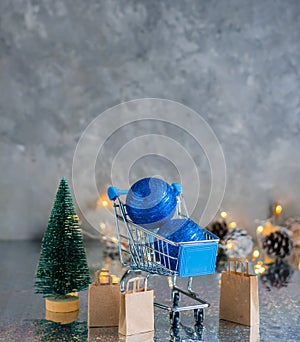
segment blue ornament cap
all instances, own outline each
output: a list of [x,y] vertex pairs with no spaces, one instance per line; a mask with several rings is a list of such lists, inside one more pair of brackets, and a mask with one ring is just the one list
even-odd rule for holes
[[176,208],[177,202],[176,196],[178,195],[178,188],[170,185],[162,180],[154,177],[152,178],[144,178],[133,184],[128,192],[126,199],[126,207],[128,215],[133,222],[149,229],[154,229],[161,226],[173,216]]
[[[157,234],[171,241],[176,242],[185,242],[206,240],[203,227],[202,228],[190,219],[174,219],[167,222],[158,230]],[[155,241],[154,246],[155,250],[157,250],[156,255],[157,260],[161,262],[163,265],[172,270],[176,270],[178,257],[179,247],[169,244],[165,242],[161,242]],[[167,254],[170,258],[166,257]]]

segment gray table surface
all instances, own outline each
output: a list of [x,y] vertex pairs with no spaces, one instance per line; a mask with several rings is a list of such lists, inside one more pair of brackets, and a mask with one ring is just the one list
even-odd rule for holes
[[[87,341],[119,341],[117,328],[110,328],[96,329],[88,331],[87,324],[87,291],[80,292],[81,308],[77,321],[71,324],[63,325],[45,320],[44,298],[34,293],[34,274],[38,259],[41,244],[37,242],[0,242],[0,266],[1,271],[0,294],[0,341]],[[219,320],[220,273],[208,276],[197,277],[194,282],[195,290],[206,300],[211,303],[211,307],[206,310],[206,314],[203,331],[197,335],[194,330],[193,313],[184,313],[181,318],[182,324],[178,337],[171,336],[170,326],[168,313],[155,308],[155,341],[258,341],[300,341],[300,271],[294,271],[287,287],[273,288],[269,291],[259,281],[260,321],[259,331],[241,325]],[[96,269],[103,267],[109,268],[113,274],[121,275],[124,270],[117,259],[113,260],[108,256],[103,256],[104,247],[97,241],[86,242],[86,248],[89,265],[92,276]],[[170,290],[167,277],[154,277],[150,282],[150,287],[154,288],[155,294],[160,301],[168,303],[170,296]],[[143,337],[140,337],[134,341],[143,341]],[[184,283],[185,279],[179,280]]]

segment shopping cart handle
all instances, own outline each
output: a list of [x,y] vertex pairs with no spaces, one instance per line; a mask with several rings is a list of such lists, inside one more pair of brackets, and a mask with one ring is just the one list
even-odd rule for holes
[[117,199],[120,195],[127,194],[128,192],[128,190],[121,190],[115,187],[111,186],[110,186],[107,191],[108,196],[111,201],[113,201]]
[[174,183],[170,186],[172,187],[174,191],[176,196],[179,196],[182,192],[182,188],[180,184],[178,183]]

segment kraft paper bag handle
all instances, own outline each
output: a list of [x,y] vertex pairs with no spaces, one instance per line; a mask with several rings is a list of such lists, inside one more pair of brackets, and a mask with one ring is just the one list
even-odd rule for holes
[[[105,269],[100,269],[102,270],[97,270],[95,273],[95,282],[97,286],[100,285],[111,285],[112,283],[112,278],[110,274],[110,271]],[[102,283],[100,279],[100,277],[102,277],[106,279],[105,283]]]
[[[126,287],[126,293],[131,292],[129,289],[130,284],[133,284],[132,292],[134,293],[135,292],[147,291],[147,281],[145,277],[136,277],[129,280],[128,281]],[[144,281],[144,288],[141,288],[141,282]]]
[[[241,263],[242,267],[242,271],[241,274],[246,275],[244,274],[249,275],[249,264],[247,259],[245,258],[230,258],[228,262],[228,271],[231,272],[231,262],[234,262],[234,273],[238,273],[237,270],[237,263]],[[246,266],[246,274],[245,271],[245,264]]]

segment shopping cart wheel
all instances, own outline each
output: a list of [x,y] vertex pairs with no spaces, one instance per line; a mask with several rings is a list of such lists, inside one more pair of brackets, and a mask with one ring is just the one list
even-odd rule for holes
[[178,306],[180,298],[180,295],[178,291],[174,291],[173,294],[173,304],[174,308],[176,306]]
[[197,325],[202,325],[204,321],[204,309],[194,309],[194,313],[195,323]]
[[179,329],[180,325],[180,317],[179,312],[173,312],[173,310],[170,314],[171,327],[174,329]]
[[195,325],[195,330],[197,337],[200,340],[198,341],[203,341],[203,325],[201,324],[197,325]]
[[180,337],[180,330],[179,328],[175,328],[171,327],[170,330],[170,335],[172,339],[169,341],[172,342],[170,341],[174,342],[178,342],[182,341]]

